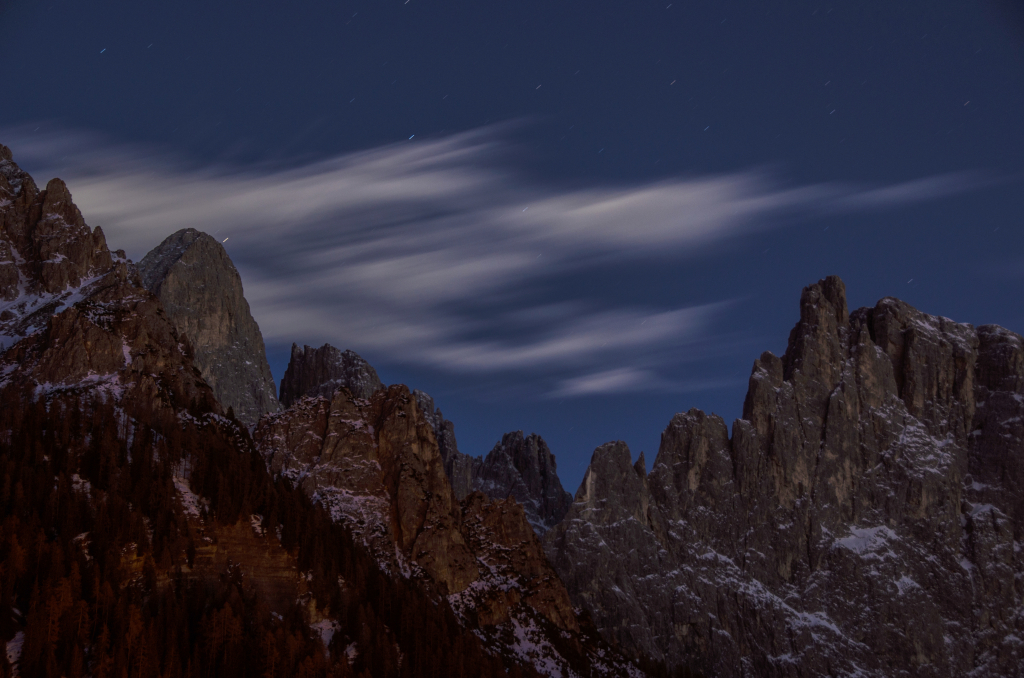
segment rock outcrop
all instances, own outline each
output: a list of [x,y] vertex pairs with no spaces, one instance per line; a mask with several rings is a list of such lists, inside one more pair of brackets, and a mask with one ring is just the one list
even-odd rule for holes
[[414,390],[413,395],[424,417],[434,432],[443,463],[446,475],[458,500],[461,501],[474,491],[474,478],[481,460],[459,452],[454,431],[454,423],[444,418],[440,409],[435,407],[434,400],[427,394],[419,390]]
[[564,490],[557,475],[555,459],[547,445],[539,435],[534,434],[524,437],[522,430],[504,434],[501,440],[482,461],[478,461],[474,467],[473,488],[494,499],[512,497],[523,506],[528,519],[536,532],[541,535],[563,519],[573,501],[572,495]]
[[452,490],[431,422],[407,388],[399,385],[376,391],[369,398],[357,397],[346,388],[335,390],[331,397],[303,397],[283,412],[263,417],[253,433],[254,441],[275,475],[292,480],[367,546],[381,567],[393,576],[410,578],[449,603],[465,624],[477,629],[493,651],[564,676],[581,667],[595,675],[629,675],[637,671],[608,647],[586,639],[565,588],[545,558],[543,548],[520,505],[513,501],[492,501],[474,492],[460,503]]
[[676,415],[663,434],[659,453],[648,475],[621,442],[598,447],[566,519],[546,535],[545,548],[576,603],[590,611],[600,631],[624,649],[721,676],[862,675],[1020,675],[1024,660],[1022,501],[1024,492],[1024,351],[1020,336],[996,326],[973,327],[922,313],[892,297],[849,314],[842,282],[833,276],[803,290],[800,317],[782,359],[766,352],[755,362],[742,416],[730,433],[722,418],[695,410]]
[[417,403],[434,432],[442,458],[445,471],[457,498],[461,501],[476,490],[493,499],[514,498],[523,508],[530,524],[539,536],[563,519],[572,501],[572,496],[564,490],[557,475],[555,457],[541,437],[535,433],[524,437],[523,431],[506,433],[486,457],[473,457],[458,451],[452,422],[445,419],[431,397],[424,392],[416,390],[413,394]]
[[241,278],[221,244],[207,234],[187,227],[174,233],[146,255],[138,265],[144,286],[159,298],[178,331],[189,338],[195,352],[195,363],[225,409],[231,408],[239,421],[251,429],[262,414],[279,410],[274,381],[267,361],[264,341],[243,294]]
[[0,144],[0,352],[45,326],[50,317],[88,295],[90,287],[111,269],[115,259],[125,262],[123,251],[111,256],[100,228],[91,229],[85,222],[63,181],[54,178],[40,191],[31,177],[14,163],[10,149]]
[[357,398],[369,399],[376,392],[384,388],[373,367],[352,350],[341,351],[328,344],[315,348],[293,344],[289,364],[281,381],[280,402],[285,407],[289,407],[304,396],[323,396],[330,399],[339,388],[345,388]]

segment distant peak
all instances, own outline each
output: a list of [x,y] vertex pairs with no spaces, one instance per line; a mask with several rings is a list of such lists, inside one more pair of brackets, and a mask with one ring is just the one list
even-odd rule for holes
[[641,451],[636,462],[633,467],[638,476],[642,478],[647,476],[645,457],[643,451]]
[[330,398],[339,388],[347,388],[356,398],[368,398],[384,387],[373,367],[353,350],[342,351],[326,343],[317,349],[306,345],[300,349],[297,344],[293,344],[290,361],[280,385],[280,401],[284,407],[288,407],[304,396],[322,396]]

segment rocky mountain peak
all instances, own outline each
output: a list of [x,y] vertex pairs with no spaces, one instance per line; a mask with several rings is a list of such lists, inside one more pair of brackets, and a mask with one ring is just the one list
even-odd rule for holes
[[40,192],[31,178],[12,162],[10,150],[3,147],[0,160],[0,279],[9,274],[15,290],[0,302],[0,388],[33,385],[35,395],[50,399],[99,397],[119,405],[126,397],[139,400],[138,406],[154,409],[196,407],[206,412],[219,412],[208,386],[193,369],[191,347],[167,319],[159,301],[142,287],[138,269],[119,252],[112,257],[100,228],[89,228],[64,181],[52,178]]
[[845,286],[837,276],[830,276],[803,289],[800,301],[800,319],[791,333],[787,350],[782,360],[785,380],[792,380],[795,374],[802,375],[797,379],[809,383],[818,382],[822,389],[830,391],[837,381],[842,361],[848,317]]
[[384,387],[373,367],[356,353],[350,350],[341,351],[327,343],[317,349],[307,345],[300,348],[297,344],[293,344],[289,364],[281,381],[280,400],[284,407],[289,407],[303,396],[318,396],[331,397],[338,388],[347,388],[355,397],[367,399]]
[[[140,273],[144,285],[156,293],[164,282],[173,266],[178,263],[185,252],[191,245],[204,236],[215,243],[216,239],[194,228],[184,228],[170,235],[144,257],[145,266],[140,261]],[[208,248],[210,243],[206,242]]]
[[[511,498],[492,500],[475,491],[459,502],[448,482],[437,440],[423,404],[430,397],[414,397],[404,386],[395,385],[372,392],[369,398],[358,397],[347,389],[335,389],[330,396],[301,397],[285,411],[262,418],[252,436],[274,474],[293,481],[368,547],[382,569],[394,577],[405,577],[446,598],[462,624],[475,629],[488,646],[503,654],[511,648],[517,661],[542,667],[555,667],[566,676],[566,662],[581,651],[581,626],[566,591],[548,563],[541,544],[520,505]],[[629,675],[630,669],[609,648],[589,659],[592,675]]]
[[535,433],[525,437],[522,430],[504,434],[501,440],[474,469],[474,488],[493,498],[514,497],[523,507],[529,520],[538,534],[542,534],[562,520],[572,502],[571,495],[563,489],[557,474],[555,458],[542,438]]
[[631,469],[624,445],[612,442],[597,449],[566,519],[545,536],[546,550],[577,604],[589,610],[602,633],[625,649],[722,676],[756,675],[1017,675],[1024,659],[1015,635],[1024,622],[1021,593],[1014,583],[1024,576],[1024,551],[1019,544],[1024,511],[1024,343],[1018,335],[993,325],[979,328],[926,314],[892,297],[849,313],[840,279],[828,277],[802,291],[799,318],[782,359],[766,352],[754,362],[743,412],[730,431],[721,417],[694,410],[676,415],[665,429],[657,458],[645,482]]
[[8,148],[0,158],[0,350],[42,328],[52,315],[82,296],[82,291],[112,269],[114,262],[100,227],[91,229],[85,222],[64,182],[53,178],[44,190],[38,190],[32,178],[15,164]]
[[169,236],[144,257],[138,266],[143,284],[161,300],[168,315],[180,333],[188,337],[195,352],[195,363],[225,409],[232,408],[238,420],[251,428],[262,414],[279,410],[275,386],[266,357],[264,341],[244,296],[241,278],[222,245],[209,235],[187,227]]
[[444,462],[445,471],[456,495],[461,500],[476,490],[493,499],[512,498],[522,506],[531,526],[540,535],[562,520],[572,502],[572,496],[564,490],[558,477],[555,458],[543,439],[535,433],[525,436],[522,430],[506,433],[485,457],[475,457],[459,452],[456,444],[453,424],[444,418],[431,397],[421,391],[413,391],[416,401],[433,428]]
[[641,451],[636,462],[633,467],[638,476],[642,478],[646,478],[647,474],[645,456],[643,451]]
[[630,516],[645,525],[648,521],[647,511],[650,501],[647,478],[639,474],[634,466],[628,446],[621,440],[600,445],[594,452],[571,507],[579,515],[589,521],[599,524],[617,521]]

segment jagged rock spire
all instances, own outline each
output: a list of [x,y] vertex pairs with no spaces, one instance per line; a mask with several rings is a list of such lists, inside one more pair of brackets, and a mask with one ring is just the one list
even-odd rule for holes
[[1024,656],[1017,639],[1024,599],[1014,583],[1024,576],[1019,537],[1024,528],[1024,343],[1020,336],[996,326],[974,327],[923,313],[892,297],[849,313],[842,281],[831,276],[803,289],[798,320],[782,359],[766,352],[754,363],[743,411],[730,432],[722,418],[695,410],[675,415],[663,434],[659,453],[647,478],[628,467],[628,455],[617,442],[598,448],[566,519],[545,536],[546,551],[576,602],[589,610],[602,633],[628,651],[648,654],[675,666],[695,666],[712,675],[902,675],[908,673],[1018,675]]
[[82,298],[83,290],[112,269],[114,262],[101,229],[92,229],[85,222],[64,182],[56,178],[49,181],[45,189],[40,191],[31,177],[14,163],[11,150],[3,145],[0,149],[0,351],[41,328],[51,316],[67,306],[72,298]]
[[302,396],[318,396],[331,397],[338,388],[346,388],[356,397],[366,399],[384,387],[373,367],[356,353],[350,350],[341,351],[329,344],[316,348],[308,346],[300,347],[293,342],[290,361],[281,382],[280,401],[284,407],[289,407]]
[[493,498],[513,497],[522,505],[531,524],[538,533],[542,534],[562,520],[571,505],[572,496],[564,490],[558,477],[555,458],[542,438],[534,432],[525,437],[521,430],[504,434],[502,439],[474,469],[473,487]]

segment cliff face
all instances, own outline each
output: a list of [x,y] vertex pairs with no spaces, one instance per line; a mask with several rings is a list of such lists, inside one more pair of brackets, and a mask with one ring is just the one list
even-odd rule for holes
[[445,418],[430,396],[416,389],[413,394],[419,407],[435,434],[446,474],[460,502],[476,490],[493,499],[514,498],[523,508],[529,522],[537,534],[541,535],[563,519],[572,501],[572,496],[564,490],[557,475],[555,457],[541,437],[535,433],[525,438],[522,431],[506,433],[486,457],[473,457],[458,450],[454,432],[454,424]]
[[307,494],[324,504],[335,519],[349,522],[393,573],[400,573],[416,563],[447,593],[462,591],[477,575],[477,566],[459,529],[458,505],[446,480],[432,433],[403,387],[391,387],[369,401],[354,398],[347,390],[336,391],[332,398],[304,398],[283,413],[262,420],[253,435],[258,449],[266,458],[272,471],[300,484]]
[[459,503],[449,483],[434,430],[415,399],[403,385],[374,392],[369,399],[356,397],[346,389],[335,390],[332,397],[304,397],[283,412],[262,418],[254,432],[254,441],[275,475],[291,479],[368,547],[382,568],[395,577],[409,578],[436,595],[445,597],[464,624],[476,629],[494,652],[547,670],[552,675],[569,675],[570,669],[592,671],[597,675],[628,675],[635,671],[609,648],[583,633],[566,591],[546,559],[542,546],[516,501],[492,501],[475,492]]
[[222,245],[205,233],[189,228],[174,233],[146,255],[138,266],[144,286],[159,298],[178,331],[188,337],[195,351],[195,363],[225,409],[232,408],[239,421],[251,428],[262,414],[279,410],[275,386],[267,360],[263,338],[244,297],[240,277]]
[[[45,325],[51,316],[79,301],[114,264],[100,228],[91,229],[85,222],[65,184],[59,179],[52,179],[43,190],[39,190],[32,178],[13,162],[10,149],[0,144],[0,352]],[[124,260],[123,252],[117,252],[118,258]]]
[[767,352],[755,362],[742,418],[734,423],[731,439],[722,418],[695,410],[675,416],[665,431],[651,474],[631,465],[628,451],[621,442],[598,448],[566,519],[545,537],[546,550],[577,604],[589,610],[603,633],[627,648],[681,665],[696,661],[715,675],[967,675],[1019,675],[1024,659],[1018,637],[1024,627],[1021,584],[1024,573],[1022,505],[1024,462],[1024,353],[1020,337],[994,325],[977,328],[924,314],[891,297],[849,314],[842,282],[833,276],[803,290],[800,317],[781,360]]
[[434,432],[445,471],[457,499],[461,501],[474,491],[474,475],[479,465],[479,460],[462,453],[458,449],[454,431],[454,424],[445,418],[430,396],[422,391],[414,390],[413,395],[424,417]]
[[345,388],[356,397],[367,399],[384,387],[372,366],[351,350],[341,351],[328,344],[316,349],[305,345],[301,349],[293,343],[289,364],[281,381],[280,400],[284,407],[289,407],[303,396],[323,396],[330,399],[338,388]]

